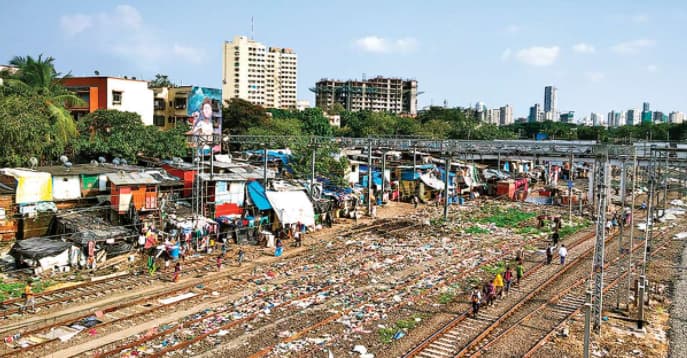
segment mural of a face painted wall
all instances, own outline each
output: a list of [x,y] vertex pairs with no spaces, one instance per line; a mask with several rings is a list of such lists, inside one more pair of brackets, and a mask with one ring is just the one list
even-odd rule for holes
[[222,113],[221,110],[222,94],[220,89],[200,87],[192,87],[188,102],[188,114],[192,121],[191,126],[191,130],[192,134],[202,136],[207,140],[212,141],[214,135],[214,141],[217,142],[221,136]]

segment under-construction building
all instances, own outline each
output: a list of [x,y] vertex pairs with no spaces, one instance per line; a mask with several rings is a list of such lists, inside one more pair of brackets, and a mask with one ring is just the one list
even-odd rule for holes
[[361,80],[347,80],[321,79],[311,91],[316,94],[316,106],[326,110],[336,103],[340,103],[348,111],[368,110],[373,111],[382,111],[413,116],[417,115],[417,99],[418,93],[416,80],[406,80],[399,78],[386,78],[379,76],[374,78]]

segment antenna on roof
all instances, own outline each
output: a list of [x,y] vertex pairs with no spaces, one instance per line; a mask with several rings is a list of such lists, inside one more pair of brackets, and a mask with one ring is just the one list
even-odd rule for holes
[[251,40],[254,40],[254,18],[255,17],[251,16]]
[[29,165],[30,163],[31,170],[35,170],[38,164],[38,161],[36,157],[31,157],[29,160]]

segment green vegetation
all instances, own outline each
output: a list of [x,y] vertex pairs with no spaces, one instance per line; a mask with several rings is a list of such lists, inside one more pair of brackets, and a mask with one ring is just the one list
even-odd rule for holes
[[439,296],[438,301],[441,304],[447,304],[453,301],[454,297],[455,297],[453,293],[451,292],[444,292]]
[[496,209],[491,216],[484,218],[480,219],[479,222],[486,223],[492,223],[499,227],[514,227],[518,224],[522,222],[531,219],[537,215],[534,213],[530,213],[519,210],[514,208],[510,208],[505,211],[500,209]]
[[[21,282],[11,283],[6,283],[0,280],[0,303],[8,299],[21,297],[24,289],[25,283]],[[40,293],[53,284],[53,282],[49,280],[39,281],[32,283],[32,291],[35,293]]]
[[592,221],[586,220],[583,221],[575,224],[571,226],[563,226],[559,231],[560,237],[563,238],[574,234],[581,230],[590,226]]
[[486,266],[482,268],[482,270],[493,275],[496,275],[497,273],[501,273],[505,272],[506,262],[502,261],[493,264],[487,265]]
[[415,314],[410,317],[406,319],[401,319],[395,322],[394,326],[390,327],[380,328],[378,331],[379,338],[382,343],[388,344],[392,342],[395,334],[400,331],[407,331],[413,329],[417,326],[416,318],[422,318],[422,315]]
[[468,234],[487,234],[491,232],[490,230],[476,226],[473,226],[466,228],[464,232]]

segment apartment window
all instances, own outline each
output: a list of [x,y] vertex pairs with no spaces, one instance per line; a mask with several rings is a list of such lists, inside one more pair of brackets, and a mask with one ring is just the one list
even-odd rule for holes
[[186,98],[175,98],[174,103],[174,108],[177,110],[181,110],[186,109]]
[[165,125],[165,117],[161,115],[154,115],[153,120],[154,118],[154,125],[156,126],[160,126],[160,127]]
[[155,99],[154,100],[154,110],[164,110],[165,108],[166,101],[163,99],[157,98]]
[[115,105],[121,105],[122,101],[122,92],[120,91],[112,91],[112,104]]

